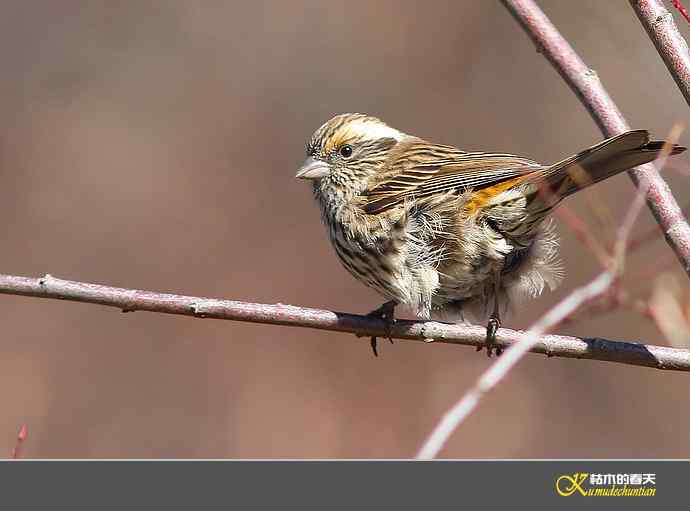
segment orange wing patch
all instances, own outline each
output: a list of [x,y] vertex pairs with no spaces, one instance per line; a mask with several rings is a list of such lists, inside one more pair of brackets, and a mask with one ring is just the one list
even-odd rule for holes
[[530,176],[528,175],[516,177],[499,183],[489,187],[478,190],[472,193],[464,206],[464,211],[467,216],[471,216],[476,214],[482,209],[491,201],[500,194],[518,185]]

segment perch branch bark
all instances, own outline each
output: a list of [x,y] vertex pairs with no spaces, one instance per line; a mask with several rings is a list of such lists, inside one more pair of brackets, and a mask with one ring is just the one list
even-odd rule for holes
[[[388,334],[388,326],[383,320],[373,317],[279,304],[262,304],[188,296],[114,287],[59,279],[49,275],[39,278],[5,275],[0,275],[0,294],[18,295],[92,303],[118,308],[125,312],[142,311],[258,323],[309,328],[385,338]],[[531,351],[553,357],[588,359],[669,370],[690,371],[690,350],[678,349],[630,342],[614,341],[593,337],[579,337],[559,335],[541,335]],[[390,329],[391,337],[409,340],[477,346],[484,346],[486,331],[484,327],[434,322],[399,320]],[[497,344],[505,348],[531,335],[526,332],[500,328],[496,337]]]

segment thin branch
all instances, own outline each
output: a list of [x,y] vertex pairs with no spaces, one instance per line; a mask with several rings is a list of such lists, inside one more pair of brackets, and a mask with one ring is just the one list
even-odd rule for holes
[[[630,253],[635,251],[647,243],[655,240],[660,237],[660,233],[659,228],[653,227],[638,235],[634,238],[629,241],[628,246],[628,252]],[[690,204],[683,207],[682,212],[686,217],[690,212]]]
[[[685,98],[686,102],[690,105],[690,54],[687,43],[678,30],[672,15],[660,0],[630,0],[630,3],[672,76]],[[683,7],[677,6],[679,10]]]
[[[503,3],[534,42],[539,50],[556,69],[587,109],[605,136],[613,136],[630,129],[623,116],[602,85],[595,71],[587,67],[578,55],[539,8],[532,0],[502,0]],[[664,234],[667,242],[671,247],[686,272],[690,275],[690,228],[669,187],[650,163],[631,169],[628,173],[637,187],[646,182],[648,186],[647,204]]]
[[[428,321],[398,320],[391,326],[379,318],[278,304],[262,304],[179,295],[113,287],[59,279],[48,275],[41,278],[0,275],[0,294],[6,294],[65,300],[97,304],[119,308],[124,312],[143,311],[208,318],[309,328],[350,333],[365,337],[392,337],[409,340],[455,344],[478,347],[485,344],[486,329],[482,326],[459,325]],[[556,357],[598,360],[667,370],[690,371],[690,351],[665,347],[595,338],[554,335],[542,335],[530,351]],[[500,328],[496,336],[496,344],[505,348],[530,336],[526,332]]]
[[611,257],[598,238],[581,218],[572,210],[561,204],[553,213],[564,223],[565,223],[579,241],[595,255],[602,267],[606,267],[610,262]]

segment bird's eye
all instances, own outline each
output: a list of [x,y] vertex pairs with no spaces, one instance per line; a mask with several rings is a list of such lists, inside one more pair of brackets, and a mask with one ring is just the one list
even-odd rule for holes
[[339,148],[339,154],[344,158],[348,158],[352,155],[353,151],[352,147],[349,145],[344,145]]

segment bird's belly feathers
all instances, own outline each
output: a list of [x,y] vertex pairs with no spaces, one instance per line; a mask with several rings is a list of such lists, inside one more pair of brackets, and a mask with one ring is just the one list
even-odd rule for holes
[[343,265],[354,277],[383,296],[409,308],[420,317],[429,318],[432,310],[442,308],[448,303],[464,300],[482,295],[487,284],[493,281],[494,272],[502,265],[503,257],[496,254],[481,242],[475,249],[465,253],[447,250],[442,246],[435,246],[425,239],[414,221],[410,221],[397,233],[388,233],[386,237],[374,238],[354,236],[337,223],[330,224],[330,239],[337,255]]
[[[500,308],[505,311],[514,303],[540,295],[545,288],[555,289],[562,279],[562,269],[558,255],[558,240],[552,224],[548,221],[534,227],[527,237],[517,240],[508,240],[494,230],[489,224],[473,223],[465,226],[464,250],[455,258],[441,264],[438,269],[440,274],[439,287],[434,299],[434,307],[440,310],[452,308],[470,310],[476,319],[485,317],[496,293],[498,294]],[[496,285],[496,275],[498,275],[498,289]]]
[[545,286],[554,288],[560,278],[560,268],[556,255],[557,242],[549,225],[535,227],[525,244],[510,242],[488,223],[472,218],[458,218],[458,224],[452,226],[453,236],[444,236],[450,226],[437,224],[435,219],[425,213],[408,214],[383,229],[354,230],[340,218],[326,222],[331,242],[343,266],[357,279],[383,296],[409,308],[420,317],[428,318],[434,310],[471,305],[474,310],[480,309],[493,295],[496,272],[501,274],[501,292],[505,297],[522,295],[537,296]]
[[331,223],[329,231],[330,239],[338,257],[345,269],[361,282],[375,290],[383,296],[401,303],[406,303],[411,300],[410,291],[412,277],[406,265],[402,247],[392,239],[377,239],[364,236],[356,236],[351,233],[346,234],[341,225],[336,223]]

